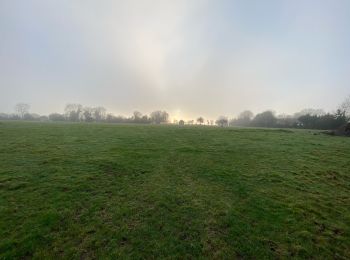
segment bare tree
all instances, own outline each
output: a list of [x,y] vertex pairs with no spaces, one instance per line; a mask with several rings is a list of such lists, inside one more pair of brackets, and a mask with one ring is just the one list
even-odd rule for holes
[[155,111],[151,113],[150,117],[152,122],[157,124],[164,123],[168,122],[169,114],[165,111]]
[[65,115],[68,120],[73,121],[79,121],[81,119],[83,110],[83,106],[79,104],[67,104],[65,108]]
[[18,103],[17,105],[16,103],[15,110],[16,114],[22,119],[24,118],[25,114],[28,114],[29,113],[30,105],[25,103]]
[[216,121],[216,124],[221,127],[229,126],[228,125],[228,118],[224,116],[220,116]]
[[104,107],[98,106],[100,107],[96,107],[92,109],[92,114],[93,118],[97,121],[101,121],[105,119],[106,117],[106,109]]
[[140,123],[142,120],[142,113],[138,111],[134,111],[133,113],[132,120],[136,123]]
[[343,104],[341,104],[339,109],[342,111],[344,111],[347,118],[350,119],[350,95],[341,103]]
[[94,117],[93,116],[94,112],[94,108],[86,107],[84,107],[83,110],[82,114],[83,116],[84,121],[89,122],[90,122],[94,121]]
[[320,109],[316,109],[308,108],[309,109],[304,109],[299,112],[295,113],[294,116],[296,118],[298,118],[305,115],[316,116],[321,116],[327,114],[323,111],[325,110]]
[[203,117],[199,117],[198,119],[197,117],[197,124],[198,122],[201,126],[203,124],[204,120],[204,118]]

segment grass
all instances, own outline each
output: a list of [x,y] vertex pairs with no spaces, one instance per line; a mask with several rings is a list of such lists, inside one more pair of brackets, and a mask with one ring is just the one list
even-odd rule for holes
[[2,122],[0,126],[0,259],[25,258],[244,258],[350,258],[350,138],[328,136],[309,131],[266,129],[248,129],[197,127],[147,126],[91,124]]

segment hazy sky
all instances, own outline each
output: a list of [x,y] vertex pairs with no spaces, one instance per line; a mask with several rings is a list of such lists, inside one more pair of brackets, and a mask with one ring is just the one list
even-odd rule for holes
[[31,111],[39,113],[62,112],[66,103],[73,102],[91,106],[104,105],[110,113],[129,115],[135,110],[147,113],[157,109],[166,109],[173,117],[186,119],[200,115],[211,118],[221,115],[233,116],[247,108],[256,113],[270,108],[280,113],[292,113],[307,107],[320,108],[331,111],[350,93],[350,0],[175,0],[94,0],[0,0],[0,112],[12,112],[17,101],[31,104]]

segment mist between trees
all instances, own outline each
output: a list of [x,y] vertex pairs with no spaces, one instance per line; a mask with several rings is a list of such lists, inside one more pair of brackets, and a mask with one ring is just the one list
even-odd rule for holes
[[158,124],[199,125],[227,127],[229,126],[248,127],[291,128],[322,129],[337,129],[350,121],[350,95],[336,110],[335,112],[327,113],[320,109],[305,109],[292,115],[281,114],[277,115],[272,111],[266,111],[254,115],[251,111],[247,110],[242,112],[235,118],[230,119],[225,116],[219,116],[216,121],[199,117],[195,120],[187,120],[189,121],[179,120],[169,121],[169,114],[165,111],[158,110],[153,112],[147,116],[136,110],[130,117],[120,116],[116,116],[110,113],[103,107],[87,107],[80,104],[67,104],[63,113],[52,113],[47,116],[30,113],[30,105],[25,103],[19,103],[15,106],[15,110],[13,114],[0,113],[0,120],[15,120],[36,121],[79,122],[94,122],[117,123],[154,124]]

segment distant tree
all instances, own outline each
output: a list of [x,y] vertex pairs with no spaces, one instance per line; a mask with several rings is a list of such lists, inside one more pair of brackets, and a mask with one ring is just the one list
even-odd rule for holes
[[108,114],[106,117],[106,121],[109,123],[130,123],[131,121],[131,120],[122,116],[115,116],[112,114]]
[[164,123],[168,122],[169,114],[165,111],[155,111],[151,113],[150,117],[152,122],[157,124]]
[[302,127],[308,129],[312,129],[317,128],[317,121],[318,119],[316,115],[305,114],[307,115],[303,115],[298,118],[299,122],[300,122]]
[[337,122],[336,124],[340,126],[346,123],[348,119],[346,115],[346,110],[337,109],[337,110],[334,115],[334,117]]
[[9,120],[20,120],[21,119],[19,115],[17,114],[9,114],[8,117]]
[[140,123],[146,124],[151,123],[150,119],[147,115],[143,115],[141,119]]
[[193,125],[194,124],[194,120],[188,120],[187,123],[189,125]]
[[72,121],[80,121],[81,118],[83,113],[83,106],[79,104],[67,104],[65,108],[65,115],[67,119],[67,120]]
[[114,123],[115,116],[112,114],[107,114],[106,119],[107,122],[110,123]]
[[28,114],[29,113],[30,105],[25,103],[17,103],[15,107],[15,111],[20,118],[23,119],[25,114]]
[[216,124],[221,127],[225,127],[228,126],[228,118],[224,116],[220,116],[216,121]]
[[281,114],[277,116],[277,119],[276,126],[282,128],[294,128],[298,126],[298,119],[291,115]]
[[48,118],[49,118],[50,121],[65,121],[65,116],[61,114],[57,113],[53,113],[51,114],[50,114]]
[[345,112],[345,116],[348,118],[346,119],[350,121],[350,94],[342,103],[340,106],[339,110],[340,108],[340,110]]
[[4,113],[0,113],[0,120],[6,120],[10,118],[10,116],[8,114]]
[[309,115],[311,114],[304,115],[298,118],[299,121],[301,125],[301,127],[308,129],[322,129],[333,130],[338,128],[346,123],[346,119],[345,112],[339,109],[333,114],[328,113],[323,115]]
[[48,121],[49,120],[48,116],[44,115],[40,116],[38,119],[41,121]]
[[318,109],[306,108],[308,109],[304,109],[299,112],[298,112],[294,114],[294,118],[299,118],[299,117],[304,115],[319,116],[326,114],[323,109]]
[[179,123],[180,126],[186,125],[185,124],[184,120],[180,120]]
[[231,126],[240,126],[240,124],[238,122],[238,118],[233,118],[229,120],[228,125]]
[[84,107],[83,110],[82,114],[83,116],[84,121],[86,122],[90,122],[94,121],[94,116],[93,118],[94,110],[95,109],[88,107]]
[[34,120],[34,117],[31,115],[33,114],[27,113],[23,115],[22,119],[25,120],[30,121]]
[[134,111],[133,114],[133,119],[135,120],[136,119],[140,119],[142,117],[142,113],[138,111]]
[[100,106],[98,107],[93,108],[91,112],[92,112],[92,116],[95,121],[100,122],[98,121],[103,121],[105,119],[106,115],[106,109],[104,107]]
[[230,122],[229,122],[231,126],[249,126],[254,115],[251,111],[247,110],[246,110],[242,112],[241,112],[237,118],[230,120]]
[[131,118],[134,123],[142,123],[143,120],[142,119],[143,116],[141,112],[137,111],[134,111],[133,114],[132,118]]
[[251,120],[254,116],[253,112],[249,111],[251,110],[246,110],[242,112],[241,112],[238,117],[240,119]]
[[252,125],[258,127],[275,127],[276,125],[277,119],[272,111],[266,111],[256,115],[254,119],[252,121]]
[[197,117],[197,124],[198,122],[201,126],[204,122],[204,118],[203,117],[199,117],[198,119]]
[[29,113],[25,113],[27,114],[24,114],[22,119],[24,120],[33,121],[37,121],[35,120],[39,121],[40,119],[40,115],[32,113],[33,114]]

